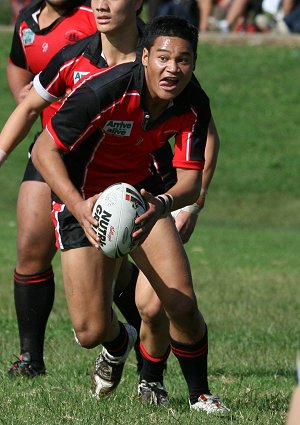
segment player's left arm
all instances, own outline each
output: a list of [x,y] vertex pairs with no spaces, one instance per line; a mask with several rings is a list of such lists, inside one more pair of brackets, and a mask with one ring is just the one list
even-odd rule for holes
[[177,168],[177,181],[175,185],[164,194],[156,197],[142,188],[141,193],[148,205],[148,210],[134,221],[141,226],[139,229],[132,234],[133,238],[139,239],[140,244],[144,241],[148,235],[158,219],[164,217],[174,210],[181,208],[185,205],[190,204],[196,201],[200,191],[201,183],[202,171],[198,169],[181,169]]
[[207,192],[215,171],[220,145],[220,140],[213,118],[211,118],[208,129],[205,151],[205,165],[203,170],[201,190],[198,198],[194,204],[185,206],[175,215],[175,223],[183,242],[184,243],[188,242],[194,230],[197,223],[199,213],[204,207]]

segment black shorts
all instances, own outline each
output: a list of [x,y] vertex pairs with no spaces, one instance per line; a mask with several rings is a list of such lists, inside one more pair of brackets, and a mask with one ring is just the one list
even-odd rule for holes
[[43,178],[39,172],[38,172],[33,163],[31,157],[31,152],[34,144],[37,139],[41,133],[42,132],[40,132],[35,135],[33,143],[31,144],[28,152],[28,156],[29,158],[27,164],[22,181],[24,182],[27,181],[32,181],[45,182]]
[[[54,195],[52,205],[52,219],[55,229],[56,247],[62,250],[73,249],[92,245],[86,237],[83,229],[74,216],[70,212],[65,205],[59,202]],[[165,192],[165,188],[160,176],[157,174],[151,176],[138,184],[134,186],[138,191],[142,188],[144,188],[155,196]]]

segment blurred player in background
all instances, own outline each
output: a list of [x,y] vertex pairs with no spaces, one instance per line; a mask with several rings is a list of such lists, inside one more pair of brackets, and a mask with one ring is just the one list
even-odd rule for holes
[[[54,243],[54,236],[50,213],[50,191],[48,186],[34,168],[29,160],[19,192],[17,208],[17,216],[18,236],[17,245],[18,257],[14,277],[14,296],[20,336],[20,355],[9,371],[10,377],[20,374],[32,377],[46,372],[43,357],[44,335],[48,317],[52,308],[54,297],[54,278],[51,262],[56,251]],[[57,51],[67,44],[73,43],[95,31],[95,23],[89,3],[82,1],[58,0],[43,0],[34,2],[22,10],[17,19],[7,69],[7,79],[9,87],[17,103],[21,102],[28,93],[32,85],[33,77],[42,70]],[[42,126],[58,108],[54,106],[50,106],[41,114]]]
[[[53,241],[54,236],[52,225],[49,221],[50,191],[29,158],[25,179],[21,187],[20,196],[21,200],[25,191],[29,206],[23,214],[21,235],[27,235],[19,251],[19,255],[27,272],[22,281],[17,281],[17,277],[21,274],[18,269],[16,274],[15,289],[15,296],[20,336],[21,354],[9,371],[10,376],[25,375],[31,377],[44,373],[45,369],[42,355],[46,323],[53,304],[54,292],[53,272],[43,278],[33,275],[40,269],[51,266],[51,260],[55,252]],[[59,91],[58,98],[51,97],[51,101],[44,101],[36,107],[35,101],[31,102],[31,81],[26,87],[22,96],[25,100],[16,111],[21,111],[21,116],[16,116],[16,121],[12,118],[12,128],[6,132],[1,132],[0,151],[0,165],[17,144],[23,140],[40,112],[42,112],[43,125],[58,108],[60,103],[48,105],[71,90],[82,76],[89,72],[97,70],[101,67],[107,67],[107,63],[101,55],[102,49],[94,18],[87,4],[83,5],[88,17],[92,16],[92,23],[88,32],[95,33],[76,47],[72,44],[69,59],[74,57],[75,51],[80,57],[86,47],[85,68],[81,68],[81,62],[77,68],[73,67],[65,81],[60,78],[60,83],[54,88]],[[117,45],[113,43],[114,37],[114,31],[112,30],[112,42],[109,46],[115,46],[110,56],[109,51],[103,50],[112,63],[135,59],[138,34],[136,19],[136,15],[141,9],[142,0],[121,0],[114,3],[116,18],[109,27],[108,31],[116,26],[122,31],[122,41],[125,47],[118,50]],[[117,282],[115,301],[120,310],[129,322],[139,329],[140,325],[140,317],[135,305],[134,297],[135,291],[135,284],[138,272],[136,267],[131,263],[124,261]],[[139,371],[142,365],[138,345],[136,351]],[[80,28],[79,24],[73,21],[71,34]],[[90,48],[96,48],[94,59],[89,58]],[[36,213],[33,209],[38,208],[39,215],[36,223]],[[16,97],[21,90],[15,90]],[[22,114],[28,105],[25,116]],[[105,19],[103,25],[107,27],[107,23]],[[9,78],[13,72],[9,69]],[[8,148],[9,140],[13,142]],[[31,10],[26,15],[31,16]],[[31,73],[28,80],[33,77]],[[41,233],[44,237],[40,238]]]

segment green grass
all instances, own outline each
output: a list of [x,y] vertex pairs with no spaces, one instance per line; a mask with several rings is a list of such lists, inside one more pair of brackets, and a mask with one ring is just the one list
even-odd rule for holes
[[[5,374],[10,362],[18,352],[18,342],[12,290],[12,273],[15,263],[15,207],[18,189],[26,159],[26,152],[30,138],[12,154],[0,172],[0,233],[1,237],[0,252],[0,398],[1,402],[0,425],[51,424],[133,425],[163,424],[198,425],[235,424],[284,425],[289,400],[295,380],[294,371],[296,352],[299,340],[299,208],[299,124],[298,93],[294,84],[298,79],[300,49],[283,47],[215,46],[201,44],[199,48],[199,59],[196,72],[210,96],[213,111],[222,142],[218,166],[205,209],[200,215],[198,226],[187,249],[192,266],[197,297],[208,324],[210,333],[209,374],[212,391],[221,395],[233,412],[233,418],[217,419],[188,411],[186,387],[174,356],[170,357],[165,380],[171,396],[169,409],[141,406],[136,398],[137,379],[133,354],[126,365],[122,382],[116,394],[109,399],[97,403],[90,395],[90,369],[98,350],[81,350],[73,340],[70,323],[64,299],[58,255],[55,261],[57,286],[55,305],[49,321],[45,349],[48,377],[30,381],[24,380],[8,380]],[[9,51],[10,35],[1,34],[0,84],[1,94],[0,123],[4,122],[14,106],[6,87],[5,78],[6,57]]]
[[10,0],[1,0],[0,5],[0,25],[10,25],[11,23],[11,16],[12,12],[11,9]]

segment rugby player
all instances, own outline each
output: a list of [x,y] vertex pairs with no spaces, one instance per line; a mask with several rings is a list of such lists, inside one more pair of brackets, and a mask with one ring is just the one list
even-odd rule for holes
[[[153,21],[147,26],[142,60],[117,66],[89,77],[67,99],[38,139],[33,149],[33,162],[54,192],[54,215],[63,231],[56,240],[60,248],[68,307],[78,342],[84,347],[91,348],[102,344],[103,348],[95,363],[93,378],[95,394],[99,396],[108,394],[117,387],[132,341],[122,344],[126,331],[111,309],[112,299],[111,288],[112,278],[118,271],[118,261],[106,258],[99,250],[99,240],[91,226],[98,224],[90,213],[98,194],[109,185],[120,180],[136,185],[148,203],[148,211],[135,221],[142,226],[133,235],[142,244],[131,256],[148,279],[162,302],[170,323],[171,349],[178,359],[189,390],[190,409],[203,410],[209,413],[227,413],[228,409],[210,393],[207,377],[207,327],[198,307],[193,289],[189,264],[173,221],[168,213],[197,200],[201,187],[201,171],[204,165],[204,154],[208,128],[211,116],[208,98],[198,84],[191,79],[195,65],[198,36],[197,29],[180,18],[165,17]],[[175,150],[173,164],[177,170],[177,182],[162,196],[152,196],[161,192],[156,176],[151,173],[152,152],[166,143],[175,135]],[[130,131],[122,137],[113,135],[106,123],[121,119],[131,123]]]
[[[51,209],[50,189],[37,171],[29,158],[19,193],[17,208],[18,237],[17,242],[18,259],[14,275],[14,295],[20,339],[20,354],[8,371],[9,376],[26,376],[31,378],[45,374],[44,351],[44,342],[46,325],[53,305],[55,289],[53,269],[51,263],[56,251],[50,213]],[[30,5],[21,12],[16,23],[7,70],[8,83],[17,104],[27,97],[32,85],[32,79],[45,67],[56,52],[66,45],[71,44],[96,32],[96,24],[89,1],[77,0],[41,0]],[[129,322],[133,322],[139,328],[140,318],[134,302],[134,294],[137,271],[133,264],[124,264],[117,283],[119,290],[116,295],[118,306]],[[40,108],[27,110],[29,115],[22,119],[17,118],[19,129],[13,124],[13,131],[9,137],[14,138],[17,130],[17,142],[8,148],[5,130],[1,133],[0,165],[17,144],[25,137],[36,118],[41,114],[42,127],[56,111],[61,103],[46,103]],[[135,32],[136,27],[135,10],[130,16],[126,15],[129,29],[133,31],[134,42],[131,48],[135,52],[136,45]],[[19,106],[22,113],[28,103],[24,102]],[[142,1],[129,3],[132,6]],[[139,355],[138,359],[140,368],[141,364]]]

